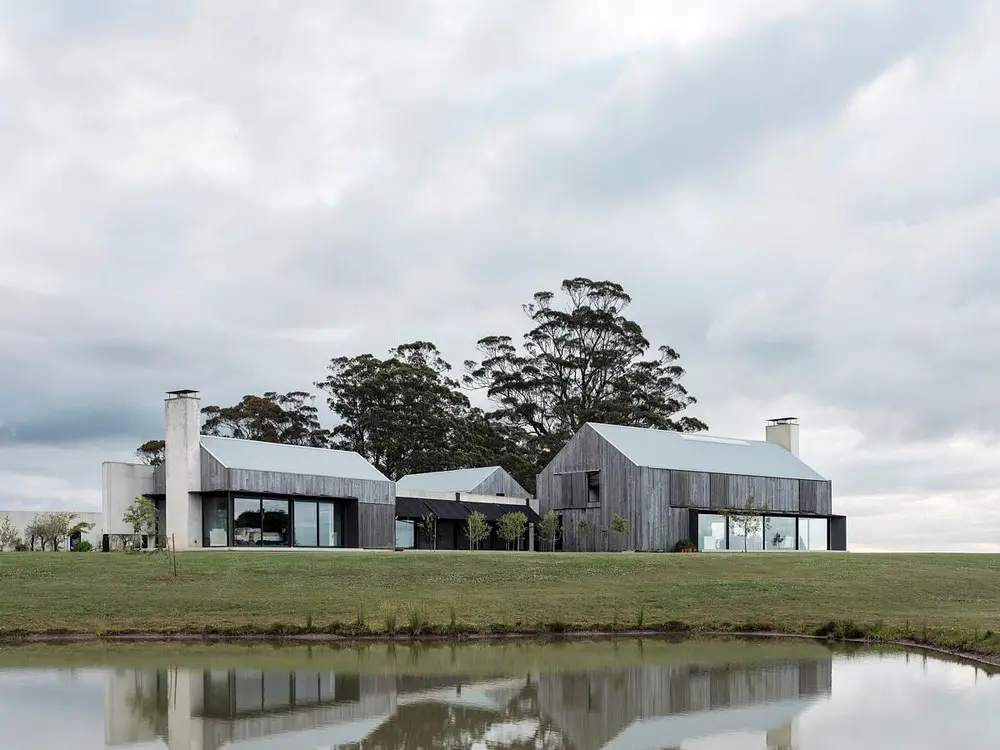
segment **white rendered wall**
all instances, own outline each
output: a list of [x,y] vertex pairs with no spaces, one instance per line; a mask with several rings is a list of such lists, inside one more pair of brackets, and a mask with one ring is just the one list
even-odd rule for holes
[[[102,513],[90,511],[76,511],[14,510],[6,511],[0,510],[0,524],[6,518],[10,519],[11,523],[18,531],[23,541],[28,542],[24,538],[24,530],[39,514],[53,512],[65,512],[74,513],[75,517],[70,525],[80,522],[94,523],[95,525],[92,530],[81,534],[81,540],[90,542],[95,548],[99,548],[102,534]],[[68,540],[61,540],[60,545],[60,551],[68,551]]]
[[783,446],[787,450],[797,457],[799,454],[799,424],[770,424],[766,426],[766,442],[773,443]]
[[172,537],[176,550],[200,549],[202,545],[202,507],[200,495],[194,493],[200,492],[200,400],[193,396],[169,397],[165,400],[165,416],[166,530],[168,540]]
[[123,515],[136,497],[154,493],[154,467],[148,465],[119,462],[104,462],[102,466],[102,500],[104,528],[102,533],[115,534],[131,534],[134,530],[123,522]]

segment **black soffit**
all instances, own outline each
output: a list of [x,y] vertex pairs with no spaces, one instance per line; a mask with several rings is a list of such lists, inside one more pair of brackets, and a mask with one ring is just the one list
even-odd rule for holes
[[417,498],[405,497],[396,497],[396,516],[400,518],[422,518],[429,510],[422,500]]
[[433,514],[440,520],[466,520],[470,513],[464,504],[454,501],[435,499],[423,499],[422,501]]

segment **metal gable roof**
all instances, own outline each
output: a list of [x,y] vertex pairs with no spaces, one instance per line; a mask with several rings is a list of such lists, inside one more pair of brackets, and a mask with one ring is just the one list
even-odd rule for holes
[[782,446],[764,441],[738,439],[643,428],[591,423],[587,424],[636,465],[650,468],[712,473],[826,481],[823,477]]
[[356,452],[209,436],[201,436],[200,441],[203,448],[224,466],[228,468],[376,481],[390,481],[363,457]]
[[397,489],[406,490],[437,492],[471,492],[479,485],[500,468],[499,466],[491,466],[445,471],[421,473],[407,475],[397,480]]

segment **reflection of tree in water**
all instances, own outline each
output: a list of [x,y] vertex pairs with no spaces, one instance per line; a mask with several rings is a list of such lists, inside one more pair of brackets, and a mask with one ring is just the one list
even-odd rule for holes
[[[479,743],[501,750],[573,750],[565,742],[562,734],[547,721],[539,718],[538,702],[534,687],[529,685],[503,709],[495,711],[470,707],[429,703],[399,706],[393,716],[361,742],[343,746],[347,750],[464,750]],[[511,736],[505,741],[503,734],[508,730]]]

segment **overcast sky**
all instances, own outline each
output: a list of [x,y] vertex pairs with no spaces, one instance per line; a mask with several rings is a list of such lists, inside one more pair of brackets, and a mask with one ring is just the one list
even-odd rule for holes
[[199,388],[206,403],[232,403],[246,393],[304,388],[322,376],[329,357],[383,350],[417,338],[433,341],[458,366],[483,335],[525,331],[520,303],[577,275],[620,281],[636,300],[630,312],[654,343],[677,348],[700,416],[715,434],[762,438],[766,418],[799,415],[802,457],[833,481],[836,512],[848,514],[852,549],[1000,551],[1000,445],[998,439],[1000,348],[1000,4],[986,0],[509,0],[205,1],[0,0],[0,508],[100,509],[100,461],[128,459],[138,442],[161,435],[163,390]]

